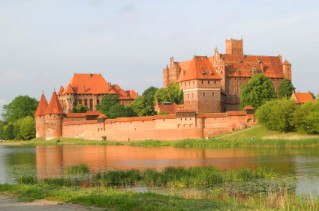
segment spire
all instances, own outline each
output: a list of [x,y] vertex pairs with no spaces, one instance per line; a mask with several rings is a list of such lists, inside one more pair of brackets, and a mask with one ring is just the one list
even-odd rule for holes
[[62,95],[62,94],[64,90],[63,86],[61,86],[59,90],[58,95]]
[[57,95],[56,92],[53,92],[50,102],[47,108],[45,113],[48,114],[64,114],[63,110],[60,103]]
[[43,93],[42,94],[42,95],[39,102],[37,109],[35,113],[35,116],[44,116],[46,114],[46,110],[48,106],[48,103]]

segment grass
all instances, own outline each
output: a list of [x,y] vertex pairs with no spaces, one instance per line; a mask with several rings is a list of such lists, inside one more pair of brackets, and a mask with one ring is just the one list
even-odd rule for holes
[[236,131],[207,139],[188,139],[180,141],[170,141],[148,140],[132,142],[108,141],[100,141],[76,139],[65,138],[46,141],[40,139],[36,139],[29,141],[6,141],[0,145],[19,146],[52,146],[75,145],[81,146],[82,145],[97,145],[101,146],[114,145],[125,145],[141,147],[163,147],[168,146],[180,148],[244,148],[267,147],[277,147],[281,148],[290,147],[319,147],[319,135],[310,135],[294,132],[286,133],[282,133],[275,131],[271,131],[262,126],[255,126],[244,130]]
[[[160,172],[152,170],[139,171],[135,170],[123,171],[113,171],[103,172],[93,175],[90,182],[94,185],[85,185],[74,178],[59,178],[39,180],[29,177],[25,177],[16,185],[0,184],[0,194],[4,194],[18,196],[21,200],[30,201],[42,199],[73,203],[89,206],[94,206],[114,210],[258,210],[272,210],[276,209],[293,210],[315,210],[319,209],[319,198],[311,196],[298,196],[294,194],[295,184],[295,180],[289,177],[282,177],[270,170],[262,168],[255,171],[244,169],[225,171],[210,167],[196,167],[192,168],[167,168]],[[142,187],[148,187],[145,193],[131,191],[126,186]]]
[[69,175],[80,174],[86,174],[90,172],[89,167],[84,164],[78,164],[80,165],[70,166],[65,168],[64,172]]

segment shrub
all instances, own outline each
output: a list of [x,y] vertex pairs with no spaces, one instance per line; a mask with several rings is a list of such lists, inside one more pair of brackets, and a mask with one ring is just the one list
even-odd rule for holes
[[281,100],[276,100],[270,101],[266,103],[257,110],[256,114],[258,119],[260,123],[269,129],[279,131],[292,131],[294,128],[293,117],[295,109],[295,105],[293,101],[292,100],[284,99],[279,99]]
[[65,169],[65,173],[70,174],[84,174],[89,173],[90,169],[89,171],[88,165],[87,167],[85,164],[78,164],[80,165],[70,166]]
[[316,102],[309,102],[302,105],[298,108],[294,114],[294,124],[296,128],[300,131],[303,131],[309,133],[315,134],[319,134],[319,101],[314,101]]

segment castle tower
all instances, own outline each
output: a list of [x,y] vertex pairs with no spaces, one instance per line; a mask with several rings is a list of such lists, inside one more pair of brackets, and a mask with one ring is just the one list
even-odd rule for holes
[[58,138],[62,136],[62,125],[64,114],[63,110],[60,103],[57,95],[55,91],[54,91],[51,98],[49,105],[47,106],[45,118],[46,129],[45,134],[45,140],[49,140],[54,138]]
[[73,112],[74,102],[74,96],[73,96],[75,92],[74,91],[71,85],[69,83],[68,85],[64,91],[63,90],[64,100],[65,106],[62,108],[64,108],[64,112],[67,113]]
[[221,78],[221,84],[222,90],[225,90],[226,76],[225,71],[226,73],[225,67],[225,63],[222,58],[217,48],[215,48],[213,58],[213,62],[212,62],[216,71]]
[[45,119],[46,110],[48,106],[48,103],[43,93],[42,95],[39,102],[37,109],[35,113],[35,117],[36,131],[36,138],[44,138],[45,136],[45,132],[46,128]]
[[166,88],[168,86],[169,82],[169,68],[167,67],[163,69],[163,87]]
[[291,80],[291,65],[286,59],[283,64],[283,73],[285,77],[286,78],[290,80]]
[[182,88],[184,96],[184,105],[185,109],[191,109],[199,113],[212,113],[221,112],[221,78],[216,72],[214,68],[209,60],[207,56],[195,56],[191,62],[189,67],[187,71],[182,71],[179,81],[180,85]]
[[237,55],[243,55],[243,39],[239,40],[231,39],[230,40],[226,40],[226,54]]

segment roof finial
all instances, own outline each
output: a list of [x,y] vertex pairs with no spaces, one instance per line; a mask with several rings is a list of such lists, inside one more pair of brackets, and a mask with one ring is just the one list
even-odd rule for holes
[[54,92],[56,92],[55,85],[54,86]]

